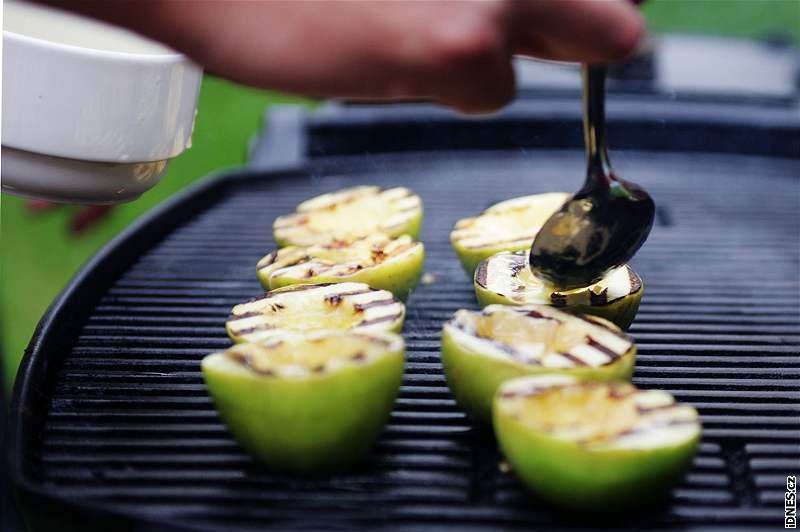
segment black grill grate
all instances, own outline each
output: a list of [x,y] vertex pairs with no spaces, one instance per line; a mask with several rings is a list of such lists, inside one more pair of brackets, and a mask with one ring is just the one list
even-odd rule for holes
[[[554,514],[521,490],[512,475],[498,470],[499,457],[491,436],[475,431],[455,405],[445,385],[438,353],[440,326],[459,307],[476,308],[471,286],[449,246],[448,233],[457,219],[517,194],[577,188],[583,156],[574,150],[444,152],[316,159],[307,175],[252,179],[219,187],[216,202],[164,237],[137,259],[99,300],[73,346],[65,346],[37,445],[31,448],[24,468],[33,485],[79,505],[100,504],[133,516],[207,527],[346,528],[391,527],[520,528],[582,525]],[[786,474],[796,474],[800,464],[800,309],[798,251],[800,188],[797,160],[743,156],[630,151],[614,154],[618,170],[649,189],[660,206],[658,225],[633,265],[647,283],[642,307],[631,331],[639,345],[635,384],[664,389],[699,407],[706,431],[692,472],[674,492],[670,506],[648,516],[630,516],[612,525],[638,528],[713,525],[729,527],[780,526]],[[222,323],[233,305],[261,291],[253,270],[256,262],[271,246],[271,220],[312,195],[355,184],[408,185],[424,198],[426,213],[422,237],[427,249],[426,271],[436,275],[433,284],[421,285],[410,300],[404,335],[408,346],[406,373],[400,397],[384,436],[364,464],[352,472],[327,479],[305,480],[268,473],[240,451],[220,422],[203,387],[198,362],[206,353],[229,346]]]

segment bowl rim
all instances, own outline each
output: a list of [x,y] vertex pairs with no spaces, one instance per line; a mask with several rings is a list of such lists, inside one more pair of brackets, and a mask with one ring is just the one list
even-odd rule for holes
[[[173,50],[158,41],[153,41],[165,49],[166,53],[147,53],[127,52],[86,47],[52,41],[23,34],[3,28],[3,40],[15,41],[19,44],[43,51],[55,51],[78,56],[83,56],[87,59],[111,59],[117,61],[132,63],[137,62],[145,62],[153,64],[165,64],[185,62],[192,62],[188,56]],[[137,37],[147,38],[135,32]]]

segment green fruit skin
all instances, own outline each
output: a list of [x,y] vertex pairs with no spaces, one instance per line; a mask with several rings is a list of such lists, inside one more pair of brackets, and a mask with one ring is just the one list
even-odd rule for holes
[[[564,311],[576,314],[587,314],[604,318],[614,323],[623,330],[628,330],[638,311],[644,292],[644,282],[641,288],[633,294],[623,297],[604,305],[577,305],[557,308]],[[518,306],[526,304],[516,302],[505,296],[491,291],[474,282],[476,298],[481,308],[494,304],[500,304],[514,306]]]
[[487,425],[491,424],[492,400],[497,390],[503,382],[512,378],[531,375],[552,374],[563,374],[572,376],[580,380],[607,381],[630,380],[633,373],[636,350],[635,346],[611,364],[601,367],[549,368],[519,364],[512,361],[483,355],[458,345],[445,325],[442,336],[442,361],[447,382],[459,405],[469,416],[480,424]]
[[409,235],[415,240],[419,240],[424,214],[424,208],[421,202],[420,207],[419,214],[410,220],[402,231],[390,233],[390,236],[396,237],[405,234]]
[[214,370],[203,363],[203,373],[206,385],[216,408],[231,433],[244,449],[273,470],[304,475],[315,475],[345,470],[364,456],[381,434],[390,414],[402,380],[405,350],[399,350],[363,366],[350,366],[329,374],[297,379],[258,376],[247,370],[234,374]]
[[313,284],[351,282],[362,282],[373,288],[386,290],[392,292],[395,297],[405,302],[416,287],[424,268],[424,248],[421,244],[411,256],[398,260],[390,260],[376,266],[368,268],[346,276],[331,276],[321,275],[308,278],[296,278],[287,276],[265,275],[259,271],[258,276],[263,287],[268,291],[296,284]]
[[[397,237],[403,235],[408,235],[418,241],[424,214],[422,206],[421,205],[419,214],[407,222],[405,226],[399,228],[392,231],[381,231],[390,237]],[[278,238],[273,229],[273,239],[277,245],[280,248],[292,245],[306,245],[302,243],[297,243],[290,240]]]
[[629,510],[635,505],[651,503],[663,499],[682,478],[691,464],[700,440],[700,430],[696,437],[675,445],[645,450],[625,450],[621,449],[591,450],[572,442],[564,441],[526,427],[513,418],[501,412],[495,401],[493,418],[495,433],[501,449],[516,474],[528,488],[563,510],[593,513],[611,513]]
[[470,278],[474,278],[474,273],[480,263],[484,260],[496,254],[504,251],[515,252],[525,250],[529,250],[532,243],[522,246],[511,246],[471,249],[460,245],[455,240],[451,238],[451,243],[453,248],[456,253],[463,268]]

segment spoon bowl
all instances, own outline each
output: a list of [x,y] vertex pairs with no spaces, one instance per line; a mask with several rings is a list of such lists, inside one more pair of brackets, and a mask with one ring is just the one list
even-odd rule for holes
[[606,67],[597,65],[583,65],[584,93],[584,132],[587,157],[587,177],[583,187],[554,214],[544,224],[537,234],[530,252],[530,263],[533,273],[564,290],[588,286],[598,281],[606,272],[629,261],[645,241],[652,227],[655,214],[655,204],[649,194],[642,188],[617,176],[610,164],[607,151],[604,104]]

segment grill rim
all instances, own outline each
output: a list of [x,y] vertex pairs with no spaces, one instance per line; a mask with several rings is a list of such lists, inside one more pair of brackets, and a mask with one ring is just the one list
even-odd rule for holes
[[[60,491],[49,489],[37,481],[25,448],[38,448],[46,413],[59,368],[64,361],[56,355],[69,353],[63,346],[74,346],[81,329],[102,297],[138,257],[201,212],[219,202],[236,185],[249,180],[260,182],[306,175],[314,166],[309,154],[299,159],[267,165],[263,163],[242,169],[212,174],[182,191],[144,215],[102,248],[72,279],[47,310],[37,326],[18,370],[11,400],[8,423],[6,456],[9,476],[21,506],[26,516],[51,510],[54,516],[61,516],[65,513],[114,521],[115,525],[135,524],[155,529],[194,530],[207,528],[197,523],[188,524],[170,519],[136,514],[126,504],[102,503],[69,496]],[[297,113],[294,132],[302,136],[304,130],[318,127],[324,120],[313,113]],[[564,116],[555,117],[543,106],[540,119],[564,124]],[[754,136],[764,135],[765,129],[763,123],[747,125]],[[732,122],[726,127],[742,132],[742,123]],[[795,160],[793,157],[777,156],[766,153],[760,157]],[[678,151],[675,146],[664,144],[658,151]],[[303,139],[289,134],[282,144]],[[795,132],[800,131],[800,119],[789,130]],[[759,528],[755,524],[742,526],[750,530]],[[343,121],[340,108],[335,122]],[[559,143],[555,149],[567,147]],[[290,151],[296,154],[298,150],[296,146]],[[737,528],[731,522],[726,527]]]
[[134,514],[124,506],[70,498],[48,489],[37,482],[25,449],[38,447],[52,390],[63,359],[54,357],[59,353],[68,354],[63,345],[74,346],[83,325],[102,297],[135,259],[175,229],[186,223],[196,214],[215,204],[234,184],[246,180],[276,179],[304,175],[303,167],[288,167],[267,172],[244,169],[211,174],[146,213],[109,242],[80,269],[51,304],[37,325],[18,368],[11,397],[6,432],[5,462],[16,500],[27,516],[43,513],[44,504],[56,516],[74,512],[106,519],[123,519],[159,529],[192,530],[169,520],[155,520]]

